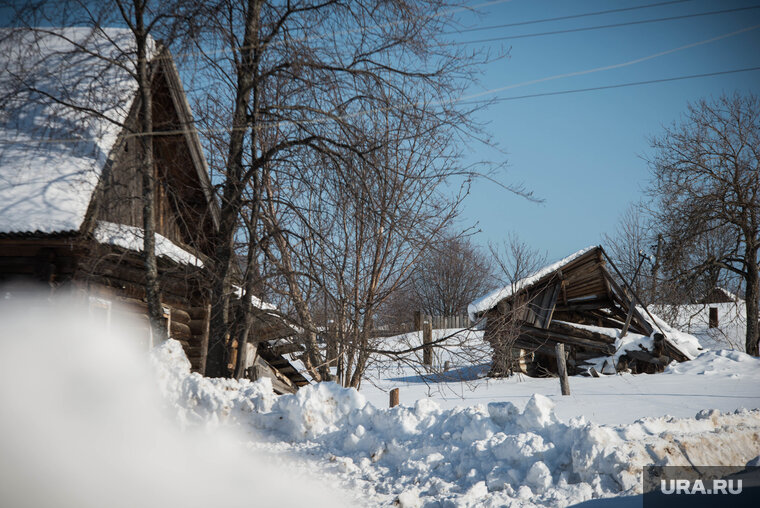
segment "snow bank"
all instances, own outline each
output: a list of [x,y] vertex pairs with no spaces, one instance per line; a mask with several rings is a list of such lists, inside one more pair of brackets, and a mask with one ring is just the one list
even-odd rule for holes
[[533,284],[545,276],[555,271],[561,267],[593,249],[597,248],[597,246],[590,246],[543,268],[529,276],[500,289],[495,290],[480,298],[474,301],[468,305],[468,312],[470,320],[474,322],[477,314],[488,310],[494,307],[498,302],[527,287]]
[[[189,373],[188,362],[174,340],[155,352],[151,369],[144,351],[135,350],[134,342],[111,330],[102,329],[91,322],[86,310],[58,302],[0,300],[0,399],[3,415],[0,421],[0,506],[27,507],[125,508],[181,506],[190,508],[216,505],[229,507],[260,506],[343,506],[342,495],[301,476],[287,461],[273,462],[272,458],[247,449],[247,438],[229,428],[218,428],[213,432],[188,423],[204,423],[254,412],[269,410],[274,399],[266,383],[241,383],[206,379]],[[176,424],[178,413],[186,423],[184,431]],[[158,380],[153,375],[154,370],[162,375]]]
[[[678,419],[667,417],[642,419],[630,425],[610,426],[592,424],[580,417],[564,422],[556,416],[553,402],[543,395],[533,395],[522,410],[507,401],[443,411],[433,400],[421,399],[412,407],[377,409],[356,392],[331,383],[308,386],[294,395],[279,396],[273,401],[246,382],[238,383],[239,390],[251,392],[251,411],[242,410],[246,396],[230,393],[236,382],[209,381],[189,373],[189,366],[181,361],[179,347],[171,340],[154,351],[155,366],[163,371],[162,393],[179,408],[198,414],[200,406],[209,421],[225,420],[288,443],[296,449],[318,457],[348,484],[366,491],[365,504],[384,504],[395,500],[402,506],[421,506],[432,502],[456,506],[505,505],[522,499],[538,505],[565,505],[600,497],[640,493],[640,467],[649,464],[742,464],[758,455],[756,442],[760,437],[760,411],[714,412],[701,413],[695,418]],[[712,360],[707,356],[690,363],[707,370]],[[202,397],[185,387],[203,386]],[[728,355],[725,362],[750,360]],[[689,362],[670,369],[684,368]]]
[[731,350],[719,350],[715,351],[707,351],[702,353],[696,358],[688,362],[670,364],[666,369],[665,374],[688,374],[721,376],[728,375],[737,375],[741,372],[750,371],[760,372],[760,358],[751,356],[739,351]]

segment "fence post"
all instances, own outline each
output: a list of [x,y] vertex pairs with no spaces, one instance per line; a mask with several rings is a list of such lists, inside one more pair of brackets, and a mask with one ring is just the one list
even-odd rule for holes
[[398,405],[399,405],[399,388],[395,388],[390,391],[390,408],[392,408]]
[[433,347],[432,346],[432,323],[428,322],[423,325],[423,364],[427,366],[432,366]]
[[418,310],[414,312],[414,330],[422,330],[422,311]]
[[561,391],[562,395],[570,395],[570,390],[568,376],[567,371],[565,351],[563,343],[558,343],[555,348],[557,360],[558,372],[560,380],[561,386]]

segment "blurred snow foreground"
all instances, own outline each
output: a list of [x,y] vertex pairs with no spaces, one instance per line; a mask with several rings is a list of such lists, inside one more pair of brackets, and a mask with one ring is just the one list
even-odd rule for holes
[[[330,383],[307,386],[294,395],[273,396],[268,379],[255,382],[205,378],[192,372],[179,343],[171,340],[152,350],[149,361],[127,341],[89,326],[86,314],[61,305],[10,305],[0,304],[0,400],[4,411],[0,424],[0,506],[296,506],[387,505],[394,502],[402,506],[500,506],[567,505],[595,498],[640,493],[640,467],[649,464],[679,464],[742,465],[760,454],[760,410],[702,411],[693,418],[647,418],[621,426],[596,425],[578,417],[564,423],[555,415],[551,399],[535,394],[522,410],[508,402],[444,410],[431,400],[419,400],[413,407],[375,408],[358,392]],[[760,360],[737,353],[707,353],[678,369],[759,369]]]

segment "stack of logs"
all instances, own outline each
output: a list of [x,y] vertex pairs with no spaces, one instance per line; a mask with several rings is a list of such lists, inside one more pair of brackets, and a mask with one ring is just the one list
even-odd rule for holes
[[201,372],[205,367],[208,343],[209,329],[209,321],[208,317],[210,313],[210,307],[190,307],[187,312],[175,307],[171,309],[170,328],[170,336],[180,342],[191,364],[192,370]]

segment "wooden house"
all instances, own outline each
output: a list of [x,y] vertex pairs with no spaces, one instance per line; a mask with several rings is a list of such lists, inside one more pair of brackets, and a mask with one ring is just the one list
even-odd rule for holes
[[[472,321],[485,320],[485,339],[494,350],[491,376],[503,376],[518,371],[530,374],[552,373],[557,371],[556,344],[563,344],[568,355],[567,364],[571,372],[583,372],[594,363],[592,359],[607,358],[610,370],[630,369],[636,372],[656,372],[673,360],[682,361],[690,359],[689,349],[677,343],[685,338],[658,320],[644,307],[637,305],[637,297],[626,287],[622,287],[608,269],[617,270],[600,245],[584,249],[540,270],[533,275],[491,293],[472,303],[468,308]],[[640,341],[626,341],[628,348],[620,351],[625,336],[642,337]]]
[[[123,314],[134,327],[134,335],[151,344],[144,288],[141,184],[137,140],[133,134],[139,105],[134,81],[124,67],[80,49],[117,44],[123,53],[134,46],[129,30],[108,29],[101,34],[77,27],[41,36],[25,32],[16,37],[4,37],[0,49],[0,90],[5,101],[0,121],[0,279],[7,297],[20,288],[12,283],[36,281],[55,293],[68,290],[89,302],[91,315],[106,322]],[[195,371],[204,372],[209,333],[210,275],[206,266],[212,253],[211,240],[220,220],[204,155],[178,73],[168,51],[155,43],[151,61],[154,132],[154,175],[156,182],[156,249],[163,306],[170,336],[181,343]],[[306,381],[280,356],[262,346],[269,356],[257,355],[258,374],[274,378],[277,391],[293,391]],[[269,341],[293,333],[267,304],[257,301],[254,340]]]

